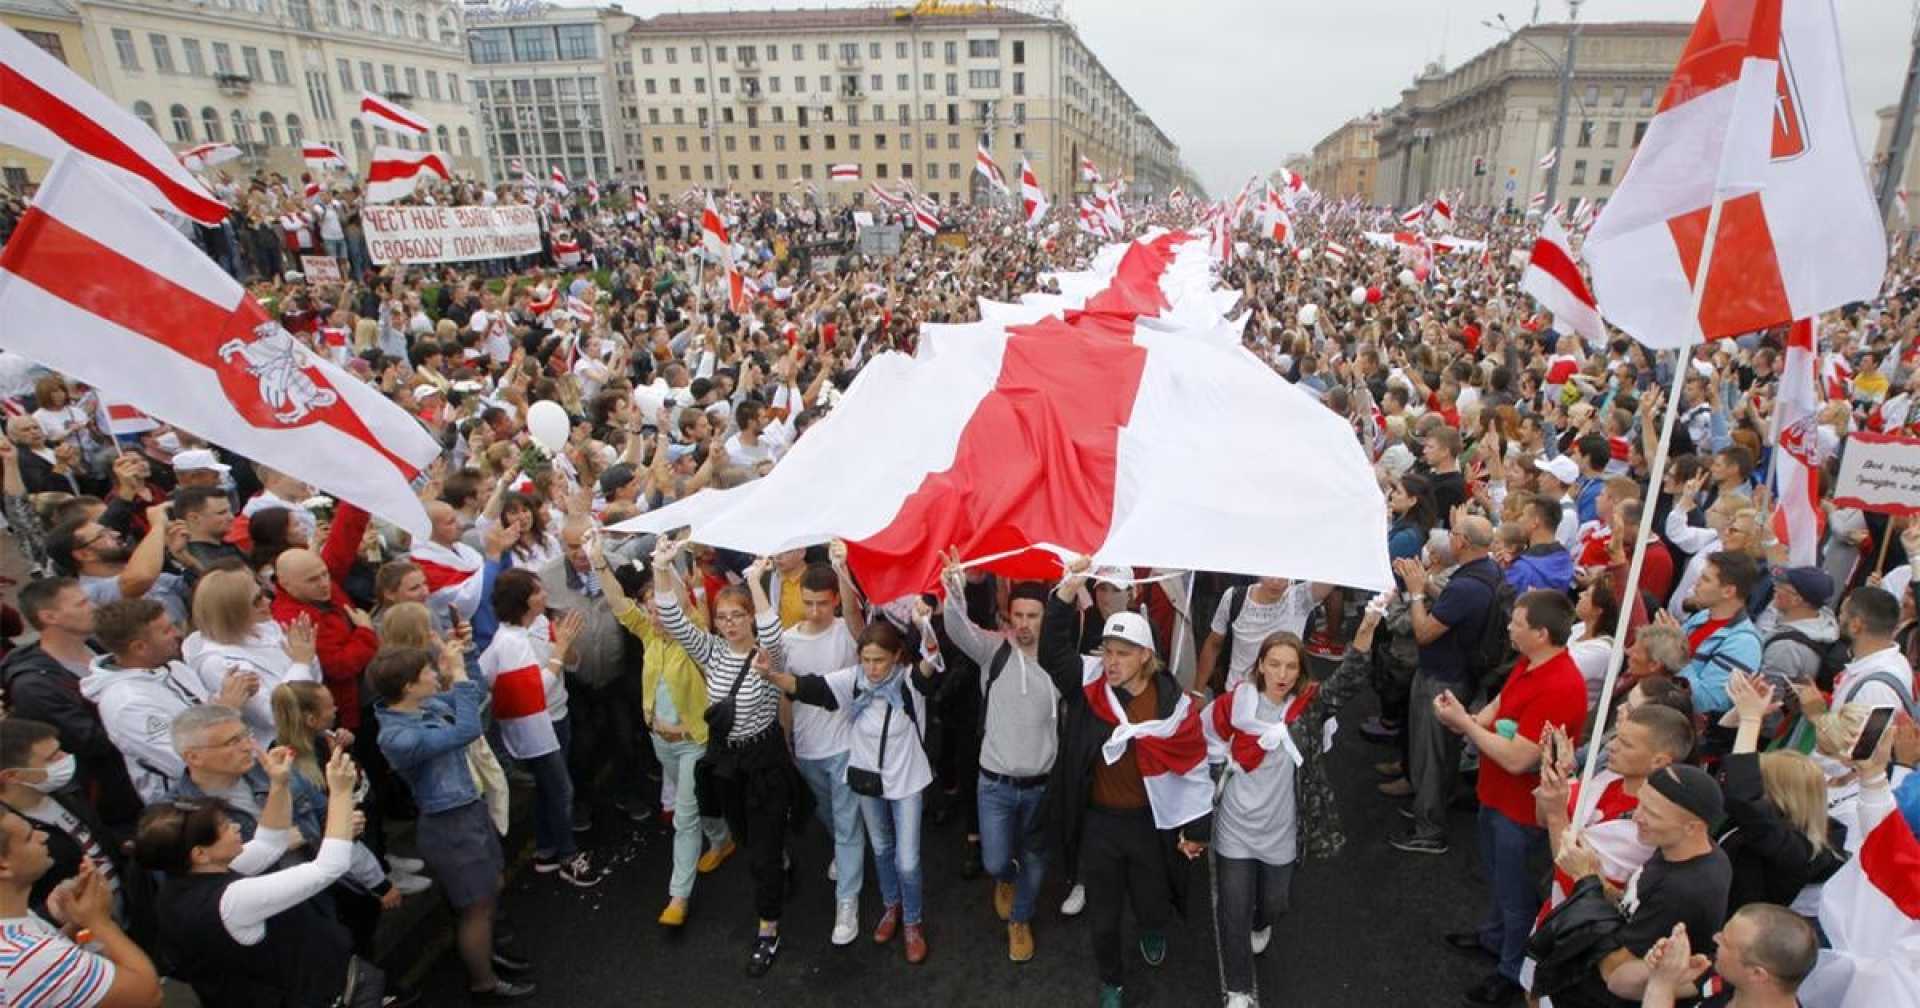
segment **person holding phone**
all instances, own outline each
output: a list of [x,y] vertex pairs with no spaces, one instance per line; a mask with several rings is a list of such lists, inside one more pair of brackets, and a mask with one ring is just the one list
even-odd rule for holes
[[1806,886],[1821,884],[1845,863],[1845,829],[1828,817],[1826,774],[1811,757],[1791,749],[1757,752],[1765,716],[1775,704],[1773,689],[1762,674],[1734,672],[1728,680],[1735,734],[1732,752],[1722,761],[1721,773],[1727,818],[1715,837],[1733,865],[1727,908],[1729,913],[1755,901],[1791,906]]

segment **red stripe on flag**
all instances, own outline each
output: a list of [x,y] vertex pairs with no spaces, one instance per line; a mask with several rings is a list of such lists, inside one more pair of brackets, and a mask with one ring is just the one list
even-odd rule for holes
[[392,159],[372,161],[369,167],[366,181],[370,183],[401,180],[415,177],[423,170],[430,171],[444,179],[449,179],[449,173],[437,154],[427,154],[417,161]]
[[416,554],[409,557],[409,561],[421,569],[428,585],[429,592],[437,592],[445,588],[463,583],[470,577],[476,574],[478,570],[466,570],[425,560]]
[[[1793,315],[1761,195],[1755,192],[1724,201],[1707,288],[1701,303],[1701,326],[1707,340],[1761,330],[1790,321]],[[1667,221],[1686,276],[1696,282],[1710,208],[1704,208]]]
[[[238,417],[253,427],[273,431],[319,423],[333,428],[380,454],[410,481],[419,470],[388,450],[338,392],[334,404],[313,409],[292,424],[277,419],[273,408],[262,397],[260,382],[243,365],[223,360],[220,348],[230,340],[246,341],[269,318],[252,296],[242,292],[239,303],[230,308],[215,304],[34,207],[23,216],[0,257],[0,268],[81,310],[146,339],[156,346],[212,371]],[[327,378],[309,367],[302,372],[322,388],[329,388]]]
[[543,713],[547,707],[540,667],[536,664],[497,673],[492,686],[492,706],[496,719],[513,719]]
[[39,86],[10,66],[0,64],[0,107],[7,107],[36,122],[79,151],[114,165],[152,183],[166,199],[183,213],[203,223],[216,224],[227,216],[228,208],[218,201],[190,189],[168,175],[99,123]]
[[1596,302],[1577,266],[1558,244],[1543,238],[1535,243],[1532,253],[1531,263],[1539,268],[1577,297],[1580,302],[1593,307]]
[[1868,881],[1891,901],[1911,920],[1920,921],[1920,840],[1916,838],[1900,810],[1897,808],[1866,837],[1859,853],[1860,866]]
[[1670,79],[1657,112],[1662,113],[1689,100],[1734,83],[1740,78],[1742,62],[1747,58],[1778,59],[1780,43],[1781,0],[1708,0]]

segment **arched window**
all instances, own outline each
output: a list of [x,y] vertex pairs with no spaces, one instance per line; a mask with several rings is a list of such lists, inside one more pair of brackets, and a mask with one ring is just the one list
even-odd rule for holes
[[233,130],[234,143],[243,145],[251,143],[252,137],[251,123],[246,114],[238,109],[233,109],[230,114]]
[[157,123],[152,105],[145,101],[139,101],[133,104],[133,112],[144,124],[158,133]]
[[458,131],[459,152],[462,157],[472,157],[472,148],[470,132],[467,127],[461,126]]
[[429,40],[431,37],[428,32],[428,28],[427,21],[424,14],[416,13],[414,16],[415,33],[422,40]]
[[350,130],[356,155],[363,158],[367,153],[367,131],[363,122],[356,118],[350,122]]
[[364,25],[361,5],[357,2],[348,2],[348,12],[350,27],[357,29],[362,29]]
[[437,19],[439,40],[444,44],[452,44],[456,41],[456,37],[451,19],[443,12]]
[[387,29],[384,8],[377,4],[370,6],[370,26],[373,31],[385,33]]
[[218,142],[224,139],[220,117],[216,110],[210,107],[203,107],[200,113],[200,117],[205,140],[209,142]]
[[444,153],[451,153],[450,133],[446,126],[440,125],[436,130],[439,150]]
[[259,114],[259,124],[262,143],[268,147],[277,147],[279,143],[277,124],[274,115],[270,112],[264,111]]
[[191,116],[187,108],[180,104],[175,104],[170,107],[170,118],[175,140],[182,143],[191,142],[193,138],[193,125]]
[[285,119],[285,125],[288,137],[288,142],[291,146],[300,147],[304,141],[304,136],[301,122],[297,115],[288,114]]

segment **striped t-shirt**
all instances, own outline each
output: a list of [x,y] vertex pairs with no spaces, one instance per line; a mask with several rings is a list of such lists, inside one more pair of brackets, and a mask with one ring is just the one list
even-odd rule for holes
[[[727,741],[743,741],[758,734],[778,721],[781,695],[779,689],[747,668],[751,654],[735,654],[722,637],[700,629],[687,619],[674,594],[664,591],[658,593],[656,604],[663,626],[704,672],[709,705],[725,703],[737,680],[744,675],[733,701],[733,720]],[[760,647],[778,656],[781,629],[776,614],[759,612],[755,617],[755,628]]]
[[25,917],[0,919],[0,1003],[11,1008],[92,1008],[104,1000],[115,980],[114,963],[72,943],[57,929],[31,913]]

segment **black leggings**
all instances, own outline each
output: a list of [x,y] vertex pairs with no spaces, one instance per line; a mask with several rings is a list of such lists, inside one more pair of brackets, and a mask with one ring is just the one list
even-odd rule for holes
[[1215,856],[1214,862],[1217,936],[1222,957],[1226,992],[1253,993],[1254,975],[1250,933],[1268,926],[1289,909],[1292,864],[1272,865],[1256,860]]

